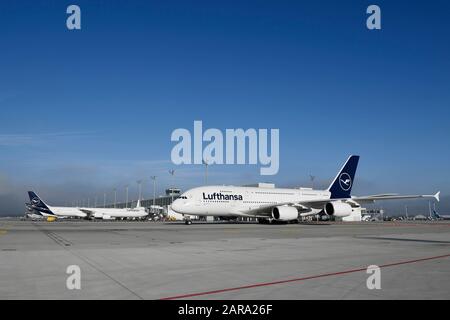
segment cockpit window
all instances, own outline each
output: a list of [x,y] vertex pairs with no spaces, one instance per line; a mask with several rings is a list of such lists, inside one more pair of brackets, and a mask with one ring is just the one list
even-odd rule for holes
[[187,197],[185,196],[180,196],[181,199],[187,199]]

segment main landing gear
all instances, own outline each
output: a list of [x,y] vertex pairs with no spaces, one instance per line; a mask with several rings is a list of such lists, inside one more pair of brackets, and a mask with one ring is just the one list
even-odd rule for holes
[[192,223],[193,222],[189,219],[186,219],[185,222],[186,225],[191,225]]
[[273,219],[262,218],[258,218],[258,223],[263,224],[271,224]]

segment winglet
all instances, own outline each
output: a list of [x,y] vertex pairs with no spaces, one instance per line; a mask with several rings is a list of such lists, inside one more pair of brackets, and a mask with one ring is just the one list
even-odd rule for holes
[[438,191],[434,196],[434,197],[437,201],[438,203],[440,201],[440,197],[439,199],[440,195],[440,191]]

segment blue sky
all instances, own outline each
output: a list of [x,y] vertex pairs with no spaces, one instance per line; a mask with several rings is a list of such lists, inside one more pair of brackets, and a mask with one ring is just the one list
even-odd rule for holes
[[[0,120],[0,214],[23,213],[24,192],[31,187],[52,202],[69,202],[94,196],[129,183],[134,187],[137,179],[158,175],[160,191],[171,182],[167,170],[175,167],[170,163],[171,133],[176,128],[192,129],[194,120],[202,120],[205,128],[280,128],[280,170],[277,176],[259,177],[259,166],[211,166],[209,183],[236,184],[271,181],[283,186],[308,184],[308,173],[316,174],[318,184],[326,185],[350,153],[362,155],[354,190],[358,194],[383,192],[428,193],[440,190],[447,196],[450,192],[450,153],[447,140],[450,135],[450,26],[448,1],[141,1],[1,1],[0,6]],[[176,184],[186,188],[203,183],[203,169],[197,166],[176,167]],[[66,7],[72,3],[80,5],[82,13],[82,31],[69,31],[66,27]],[[365,27],[367,5],[378,3],[382,12],[382,30],[370,31]],[[450,210],[450,204],[444,200],[440,207]],[[147,181],[146,195],[152,193]]]

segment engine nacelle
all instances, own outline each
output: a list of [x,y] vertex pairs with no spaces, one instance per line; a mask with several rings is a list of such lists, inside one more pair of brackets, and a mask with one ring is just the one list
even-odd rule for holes
[[296,208],[295,207],[283,206],[277,206],[279,207],[274,207],[272,210],[272,217],[274,220],[281,221],[288,221],[298,219],[298,212]]
[[113,218],[109,215],[103,215],[102,218],[104,220],[112,220],[115,218]]
[[343,217],[349,216],[352,212],[352,208],[349,204],[340,202],[330,202],[325,205],[324,210],[325,213],[330,216]]

